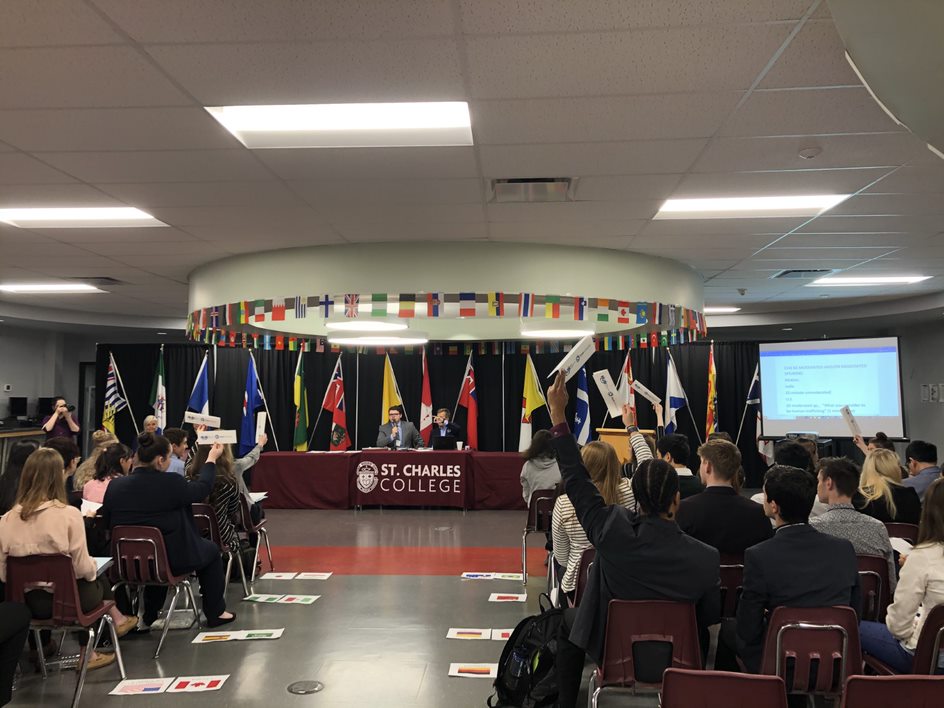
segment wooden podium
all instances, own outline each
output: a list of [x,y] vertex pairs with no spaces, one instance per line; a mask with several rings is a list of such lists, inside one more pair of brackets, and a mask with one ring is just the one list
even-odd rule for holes
[[[623,428],[612,429],[604,428],[598,428],[596,431],[599,440],[610,444],[615,448],[621,463],[625,463],[631,459],[629,437],[629,433]],[[639,432],[645,435],[655,435],[655,431],[640,429]]]

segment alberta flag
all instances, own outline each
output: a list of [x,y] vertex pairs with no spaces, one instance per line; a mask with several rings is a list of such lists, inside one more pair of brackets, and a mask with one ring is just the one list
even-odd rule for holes
[[255,412],[264,406],[263,398],[259,384],[254,357],[250,351],[246,384],[242,412],[242,419],[239,440],[239,457],[245,456],[256,446],[256,431]]
[[687,398],[679,378],[673,357],[668,352],[667,377],[667,383],[665,399],[667,406],[665,413],[665,435],[674,433],[677,429],[676,416],[677,412],[686,406],[687,402]]
[[579,445],[585,445],[589,441],[590,435],[590,424],[589,395],[586,368],[582,367],[578,373],[578,378],[574,427],[574,434]]
[[152,388],[151,395],[153,414],[157,419],[158,423],[157,428],[157,434],[162,434],[163,430],[167,427],[165,374],[164,370],[163,347],[162,345],[160,352],[158,364]]
[[208,387],[208,373],[207,368],[209,355],[205,354],[203,361],[194,382],[190,398],[187,404],[187,410],[207,415],[209,412]]

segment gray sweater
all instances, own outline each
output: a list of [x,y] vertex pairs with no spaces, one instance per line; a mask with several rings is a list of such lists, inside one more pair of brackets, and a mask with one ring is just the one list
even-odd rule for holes
[[553,457],[537,458],[525,462],[522,468],[520,478],[523,497],[526,503],[530,505],[530,499],[533,492],[539,489],[553,489],[561,480],[561,475],[557,460]]

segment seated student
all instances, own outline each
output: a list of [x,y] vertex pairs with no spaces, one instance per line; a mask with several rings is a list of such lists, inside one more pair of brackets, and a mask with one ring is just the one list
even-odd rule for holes
[[81,495],[81,488],[74,487],[74,475],[81,459],[81,454],[79,448],[71,438],[65,437],[55,437],[47,439],[41,447],[53,449],[61,456],[64,465],[65,483],[69,503],[76,505],[80,503]]
[[451,414],[448,408],[439,408],[433,419],[433,424],[431,436],[434,437],[438,436],[443,437],[453,437],[458,441],[463,439],[462,427],[451,420]]
[[[44,554],[63,554],[71,557],[83,611],[90,611],[106,600],[114,599],[106,579],[97,577],[97,566],[87,551],[83,520],[80,512],[67,504],[64,482],[62,459],[57,451],[41,448],[31,455],[24,466],[16,505],[0,519],[0,580],[7,582],[7,558]],[[25,600],[35,618],[49,618],[52,614],[52,595],[44,590],[33,590],[26,593]],[[137,624],[137,617],[124,617],[114,605],[109,612],[119,636],[123,636]],[[89,658],[88,669],[95,669],[112,663],[116,656],[94,652]],[[80,634],[80,644],[87,650],[88,635]]]
[[89,480],[82,488],[82,499],[100,504],[104,501],[105,492],[110,482],[115,478],[127,475],[131,469],[133,454],[128,447],[120,443],[113,443],[98,457],[93,479]]
[[[241,493],[239,483],[240,477],[237,472],[231,446],[227,444],[223,446],[223,451],[216,462],[216,477],[207,501],[213,506],[217,519],[222,542],[232,551],[240,551],[240,543],[234,519],[239,514]],[[204,445],[199,448],[191,466],[192,471],[200,470],[206,463],[211,448]]]
[[[656,437],[646,433],[630,436],[629,456],[622,466],[622,473],[624,477],[631,478],[635,470],[644,462],[655,458],[657,452],[656,441],[662,437],[664,428],[662,424],[663,408],[660,403],[653,403],[653,407],[656,418]],[[630,420],[630,427],[636,428],[636,417],[635,410],[627,403],[623,408],[623,421]]]
[[876,448],[868,453],[863,464],[859,485],[859,492],[864,503],[860,511],[885,523],[893,522],[919,524],[921,511],[921,501],[915,489],[902,485],[900,474],[901,466],[897,453],[883,448]]
[[[215,443],[207,454],[207,459],[196,480],[190,481],[173,474],[165,474],[170,464],[171,446],[165,437],[143,432],[138,438],[137,466],[130,475],[113,480],[107,488],[101,513],[109,529],[122,525],[156,526],[163,534],[171,570],[176,575],[197,574],[203,599],[203,609],[209,627],[216,627],[235,620],[235,615],[226,611],[224,592],[223,566],[219,550],[215,544],[199,535],[193,521],[191,505],[207,498],[212,490],[216,474],[215,463],[223,452],[223,446]],[[166,597],[166,587],[145,587],[143,624],[146,629],[156,620]]]
[[91,441],[93,446],[88,458],[82,461],[76,469],[73,479],[73,488],[76,490],[82,490],[85,484],[95,476],[96,463],[101,455],[108,446],[118,442],[117,438],[109,431],[105,430],[97,430],[92,433]]
[[[575,509],[568,496],[562,493],[556,500],[552,517],[552,535],[554,558],[564,570],[561,582],[561,590],[573,601],[576,588],[578,572],[583,551],[592,547],[577,518]],[[606,505],[618,505],[635,512],[636,504],[630,480],[622,477],[619,459],[613,445],[600,441],[593,441],[584,446],[580,452],[583,465]]]
[[861,436],[854,436],[853,441],[857,448],[866,455],[870,452],[877,449],[883,449],[895,452],[894,444],[887,436],[884,432],[877,432],[874,437],[869,440],[867,444]]
[[[788,466],[807,471],[815,485],[816,473],[813,459],[809,451],[809,446],[793,440],[787,439],[778,442],[775,447],[774,460],[774,465]],[[819,501],[814,495],[813,507],[809,515],[811,519],[817,517],[826,510],[826,505]],[[764,504],[764,494],[761,492],[752,496],[751,500],[760,504]]]
[[682,501],[678,509],[677,523],[685,533],[715,548],[722,554],[742,554],[748,548],[770,538],[773,533],[771,525],[764,512],[762,507],[741,496],[733,487],[741,466],[741,453],[735,445],[720,438],[707,440],[698,450],[701,461],[699,472],[705,491]]
[[39,447],[38,443],[32,440],[25,440],[13,444],[8,455],[6,467],[3,474],[0,478],[0,515],[4,514],[12,508],[15,503],[22,469],[30,455]]
[[903,482],[904,486],[912,488],[918,493],[919,498],[923,501],[925,493],[931,483],[941,478],[941,470],[937,463],[937,448],[934,444],[919,440],[915,440],[908,445],[905,452],[908,470],[910,477]]
[[695,495],[703,491],[704,487],[699,479],[695,477],[687,465],[690,457],[690,446],[686,436],[678,434],[669,434],[658,440],[657,449],[660,459],[664,460],[673,466],[678,476],[680,493],[682,499]]
[[526,504],[530,505],[531,496],[535,490],[554,489],[561,480],[560,471],[551,442],[552,436],[548,430],[539,430],[534,433],[530,446],[522,454],[525,460],[521,470],[520,477],[523,498]]
[[391,407],[388,412],[389,422],[379,427],[376,446],[397,449],[403,449],[418,448],[423,446],[423,440],[416,428],[411,422],[402,420],[402,413],[399,407]]
[[897,580],[894,554],[887,531],[883,523],[858,511],[853,505],[853,498],[858,488],[859,472],[854,463],[845,458],[822,458],[818,467],[817,494],[820,501],[827,504],[827,509],[821,516],[810,520],[811,526],[820,532],[849,540],[858,554],[884,556],[888,563],[890,592],[893,592]]
[[736,643],[737,654],[751,672],[758,673],[764,644],[768,614],[778,606],[798,607],[851,606],[858,614],[861,602],[857,561],[854,548],[849,541],[818,532],[809,525],[808,521],[816,491],[813,477],[805,470],[775,464],[766,474],[764,484],[764,511],[774,521],[775,531],[773,538],[745,550],[743,589],[737,611],[736,627],[730,623],[723,624],[719,640],[730,648]]
[[[931,609],[944,603],[944,480],[937,480],[930,485],[926,493],[916,546],[902,560],[900,576],[892,604],[887,608],[886,623],[860,622],[860,638],[863,651],[887,664],[900,673],[910,673],[918,639],[927,616]],[[939,656],[937,673],[944,673],[944,650]]]
[[[547,395],[556,447],[563,475],[566,493],[589,540],[596,549],[596,557],[585,594],[578,608],[565,611],[559,634],[556,664],[560,708],[575,706],[586,653],[599,664],[602,658],[609,600],[614,599],[637,600],[668,600],[694,603],[699,624],[705,626],[717,623],[720,617],[719,556],[716,550],[682,533],[673,519],[679,503],[678,477],[671,465],[657,459],[643,464],[632,478],[632,487],[639,510],[638,518],[621,505],[606,505],[582,463],[576,443],[566,424],[565,411],[568,398],[563,374],[559,372]],[[628,406],[624,406],[624,423],[631,427],[632,417]]]
[[188,435],[186,431],[180,428],[167,428],[162,435],[170,441],[172,454],[170,466],[167,471],[184,477],[186,474],[186,464],[189,454]]

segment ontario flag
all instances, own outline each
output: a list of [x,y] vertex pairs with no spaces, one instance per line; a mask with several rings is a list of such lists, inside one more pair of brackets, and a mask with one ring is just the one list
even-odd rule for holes
[[431,434],[433,421],[432,402],[426,352],[425,346],[422,352],[422,377],[421,407],[419,425],[419,432],[426,446],[429,445]]
[[466,407],[467,411],[466,429],[467,431],[467,443],[470,448],[474,449],[478,449],[477,433],[477,397],[474,370],[472,364],[472,355],[470,354],[468,360],[459,396],[458,405]]
[[323,400],[322,408],[332,413],[332,425],[330,434],[329,451],[344,451],[352,445],[347,429],[341,357],[340,354]]

